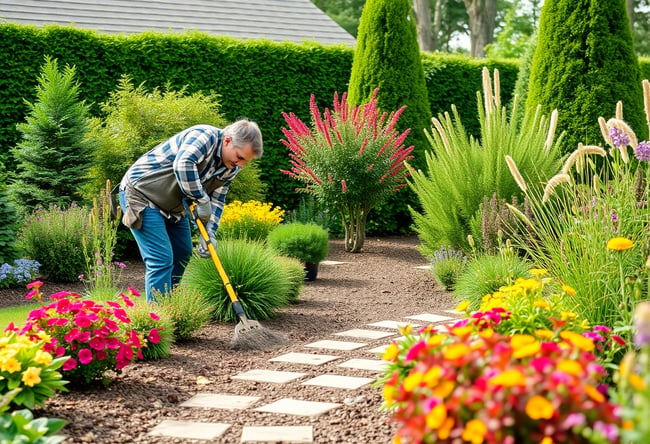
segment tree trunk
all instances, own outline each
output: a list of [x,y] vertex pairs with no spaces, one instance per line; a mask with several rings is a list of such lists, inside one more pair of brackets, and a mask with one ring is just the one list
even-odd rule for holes
[[493,41],[493,37],[497,8],[497,0],[464,0],[469,19],[471,56],[474,57],[485,57],[485,46]]
[[434,50],[431,25],[431,17],[429,4],[429,0],[413,0],[413,5],[416,17],[417,25],[417,29],[418,43],[421,51],[425,51],[430,52]]
[[368,210],[360,208],[346,208],[348,209],[339,208],[339,212],[341,217],[345,233],[345,252],[356,253],[361,252],[365,241],[365,232]]
[[435,4],[433,24],[432,35],[432,47],[434,51],[439,49],[439,43],[438,43],[441,26],[442,10],[447,0],[437,0]]

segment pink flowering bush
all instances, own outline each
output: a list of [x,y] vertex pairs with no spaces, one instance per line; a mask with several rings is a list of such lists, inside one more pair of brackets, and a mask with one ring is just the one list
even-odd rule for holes
[[392,410],[393,419],[402,424],[394,439],[394,443],[411,442],[512,444],[593,443],[619,443],[620,419],[617,405],[610,402],[605,395],[607,388],[601,383],[607,372],[597,361],[593,340],[577,332],[558,330],[556,340],[533,334],[502,335],[487,327],[477,333],[473,325],[463,323],[452,326],[447,332],[429,325],[414,336],[408,328],[403,330],[404,338],[389,345],[383,358],[390,363],[382,377],[385,406]]
[[[159,335],[156,328],[152,328],[146,336],[130,327],[130,319],[124,307],[134,306],[131,297],[139,295],[135,289],[129,289],[129,295],[120,294],[121,301],[108,301],[100,303],[82,298],[79,294],[68,292],[58,292],[50,296],[51,302],[31,311],[28,316],[26,324],[18,333],[39,338],[44,332],[50,337],[43,349],[57,357],[66,355],[69,357],[62,366],[64,377],[72,382],[88,382],[103,379],[108,370],[119,371],[136,359],[142,356],[141,351],[148,341],[154,343],[159,342]],[[29,291],[26,297],[40,301],[42,297],[40,280],[28,285]]]

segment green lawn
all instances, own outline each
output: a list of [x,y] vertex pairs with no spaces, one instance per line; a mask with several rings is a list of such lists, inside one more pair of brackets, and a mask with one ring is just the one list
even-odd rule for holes
[[0,329],[3,330],[12,322],[18,327],[24,326],[28,313],[39,306],[38,304],[30,304],[21,306],[11,307],[0,309]]

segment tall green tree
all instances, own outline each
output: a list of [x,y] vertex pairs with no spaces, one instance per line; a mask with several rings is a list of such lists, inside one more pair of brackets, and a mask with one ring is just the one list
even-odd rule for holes
[[624,118],[643,140],[647,134],[643,110],[643,100],[640,75],[637,57],[634,51],[625,0],[596,1],[592,0],[546,0],[541,13],[538,40],[531,67],[529,90],[526,106],[529,110],[540,104],[544,113],[549,114],[554,108],[559,111],[558,130],[567,132],[562,151],[566,153],[574,150],[580,142],[587,144],[597,144],[603,142],[598,122],[600,116],[607,118],[615,115],[616,102],[623,101]]
[[10,186],[10,194],[18,204],[21,210],[29,212],[39,206],[48,207],[52,205],[67,207],[73,202],[82,202],[82,189],[88,180],[88,171],[92,162],[92,154],[95,147],[93,142],[87,138],[89,123],[89,106],[79,99],[80,86],[75,80],[75,67],[66,66],[61,73],[56,59],[46,57],[36,88],[37,102],[27,104],[30,110],[25,122],[17,124],[17,129],[22,135],[22,141],[12,150],[17,166],[17,178]]

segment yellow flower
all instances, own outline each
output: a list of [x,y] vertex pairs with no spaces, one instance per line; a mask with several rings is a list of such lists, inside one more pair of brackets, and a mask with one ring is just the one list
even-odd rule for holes
[[534,301],[533,306],[536,307],[546,309],[550,308],[550,303],[547,301],[543,299],[538,299]]
[[462,343],[453,344],[444,349],[443,355],[445,359],[450,360],[455,360],[460,358],[466,355],[470,350],[467,345]]
[[399,333],[403,336],[405,336],[411,334],[413,327],[411,324],[407,324],[405,325],[400,327],[399,329]]
[[426,340],[427,345],[434,346],[434,347],[440,345],[442,342],[446,337],[445,335],[441,334],[435,334],[437,335],[432,336]]
[[443,404],[438,404],[432,408],[430,412],[426,416],[426,423],[428,427],[435,430],[442,426],[447,418],[447,407]]
[[394,396],[396,392],[395,388],[392,385],[388,384],[384,384],[383,388],[382,390],[386,405],[389,406],[393,404],[394,400]]
[[548,271],[547,269],[539,268],[534,268],[530,270],[530,273],[535,276],[542,276],[548,273]]
[[455,387],[453,381],[445,380],[435,387],[433,391],[433,395],[438,398],[442,399],[446,398],[449,394],[451,394]]
[[522,290],[527,291],[532,291],[541,288],[541,283],[536,279],[530,278],[532,279],[523,279],[519,278],[516,283]]
[[553,404],[545,398],[536,394],[535,396],[531,397],[526,404],[525,409],[526,413],[530,418],[535,420],[540,419],[549,419],[553,416],[554,410]]
[[577,318],[577,314],[575,312],[567,311],[561,311],[560,316],[561,314],[561,320],[568,320],[575,319]]
[[10,357],[10,358],[3,359],[0,363],[0,371],[8,372],[9,373],[13,373],[21,370],[21,366],[20,362],[15,359],[14,357]]
[[630,374],[628,377],[628,381],[632,387],[633,387],[637,390],[645,390],[646,386],[645,382],[642,377],[637,374]]
[[558,361],[557,367],[559,371],[577,377],[583,374],[583,368],[580,363],[575,361],[566,359],[563,359]]
[[623,251],[632,248],[635,244],[630,240],[623,237],[616,237],[611,239],[607,243],[607,249],[618,251]]
[[38,350],[34,358],[34,362],[38,364],[45,365],[49,365],[53,359],[51,354],[47,352],[40,350]]
[[554,444],[552,438],[548,437],[544,437],[540,442],[540,444]]
[[470,301],[466,300],[458,304],[456,308],[455,307],[455,311],[460,312],[465,312],[468,307],[469,307],[470,303]]
[[568,285],[562,285],[562,290],[568,295],[574,295],[576,294],[576,290],[572,287]]
[[521,334],[516,334],[511,337],[511,339],[510,343],[513,348],[513,349],[517,349],[529,344],[536,342],[536,340],[533,336],[529,335]]
[[449,436],[451,432],[451,430],[454,424],[454,420],[453,419],[448,417],[438,431],[438,437],[443,440],[447,439]]
[[605,398],[603,394],[597,390],[594,386],[586,384],[585,386],[584,384],[584,389],[586,394],[595,401],[601,403],[605,401]]
[[500,385],[505,387],[524,386],[526,382],[524,375],[518,370],[507,370],[503,372],[498,375],[491,378],[488,382],[492,385]]
[[438,383],[440,378],[442,375],[442,370],[440,366],[434,366],[424,374],[423,378],[423,382],[429,387],[433,387]]
[[464,327],[458,327],[454,328],[451,332],[452,334],[461,338],[464,338],[470,335],[473,331],[473,327],[471,326],[466,326]]
[[423,374],[417,371],[410,374],[404,379],[403,383],[403,387],[406,392],[411,392],[420,385],[423,380]]
[[473,419],[468,421],[462,433],[461,438],[465,441],[471,442],[473,444],[479,444],[483,443],[485,435],[487,431],[487,427],[481,420],[477,419]]
[[560,333],[560,337],[568,341],[581,350],[588,352],[592,352],[595,347],[593,341],[585,337],[578,333],[571,331],[565,330]]
[[535,342],[528,344],[522,346],[515,349],[512,356],[516,359],[521,359],[526,357],[535,355],[541,348],[541,344],[536,341]]
[[41,383],[40,372],[41,374],[41,369],[37,367],[30,367],[23,372],[22,380],[25,385],[32,387],[36,384]]
[[383,354],[382,359],[386,361],[394,361],[398,355],[399,353],[399,349],[396,343],[393,342],[386,348]]
[[552,338],[554,334],[551,330],[545,329],[539,329],[534,332],[535,336],[537,336],[539,338],[548,339]]

